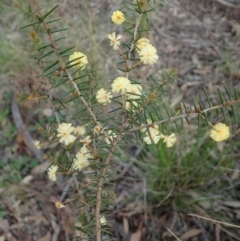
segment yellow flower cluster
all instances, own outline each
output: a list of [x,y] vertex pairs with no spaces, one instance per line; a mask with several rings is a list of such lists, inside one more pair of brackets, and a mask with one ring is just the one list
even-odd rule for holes
[[130,87],[131,83],[132,82],[128,81],[130,80],[124,77],[119,77],[117,78],[113,81],[113,82],[111,86],[112,87],[112,91],[117,93],[120,92],[121,94],[125,94],[123,93],[127,92],[128,88]]
[[73,169],[80,171],[84,168],[88,166],[89,166],[89,159],[93,157],[92,156],[91,154],[85,146],[84,145],[76,155],[76,157],[73,161]]
[[55,201],[55,206],[57,209],[61,209],[65,207],[66,206],[62,203],[58,201],[56,203]]
[[112,46],[114,50],[118,50],[120,48],[118,47],[120,44],[120,39],[123,37],[120,35],[116,35],[116,32],[114,32],[108,35],[108,39],[110,40],[110,46]]
[[[127,91],[127,99],[130,100],[134,100],[139,99],[139,98],[142,94],[142,86],[139,84],[132,84],[129,79],[128,79],[124,77],[116,77],[118,78],[114,79],[112,85],[111,83],[112,91],[112,92],[119,93],[122,95],[126,93]],[[113,95],[105,89],[102,88],[97,91],[96,96],[98,103],[105,105],[108,103],[111,103],[111,99],[113,98]],[[136,101],[126,102],[126,108],[127,110],[132,109],[131,106],[134,107],[138,106],[138,104]]]
[[49,167],[48,170],[48,178],[52,181],[56,181],[57,180],[56,177],[57,172],[58,168],[58,166],[54,165],[53,165]]
[[158,58],[157,51],[156,49],[150,42],[147,38],[141,38],[137,40],[135,44],[136,50],[140,57],[140,60],[145,64],[151,65],[157,62]]
[[75,127],[74,133],[78,135],[78,136],[82,136],[85,135],[86,131],[86,128],[83,126],[79,126]]
[[74,52],[71,56],[70,54],[69,61],[72,62],[70,63],[75,65],[75,67],[79,68],[84,69],[87,64],[88,64],[88,60],[86,55],[80,52]]
[[227,126],[223,123],[216,123],[218,124],[214,125],[210,133],[210,136],[214,141],[219,142],[223,141],[229,138],[230,134],[230,131],[228,126]]
[[102,225],[106,225],[107,221],[105,217],[106,216],[102,216],[100,219],[101,226]]
[[107,133],[109,136],[110,140],[107,138],[105,138],[105,142],[109,145],[111,144],[110,139],[113,143],[114,139],[118,136],[117,135],[114,131],[110,130],[108,130]]
[[143,139],[145,143],[149,145],[150,144],[157,144],[161,138],[162,140],[163,138],[163,142],[166,143],[166,147],[172,147],[176,142],[176,137],[175,133],[173,133],[170,135],[163,135],[159,130],[159,129],[158,125],[154,124],[149,118],[147,121],[150,126],[149,128],[142,128],[141,131],[145,133],[145,135]]
[[145,47],[150,44],[150,41],[146,38],[141,38],[137,40],[135,44],[136,50],[139,54],[141,50]]
[[[86,132],[86,130],[85,126],[79,126],[75,127],[70,123],[62,123],[58,125],[57,132],[57,137],[59,138],[59,142],[68,145],[75,141],[77,137],[73,135],[73,133],[79,136],[84,136]],[[92,153],[88,149],[91,142],[91,137],[88,135],[79,140],[83,143],[83,144],[82,148],[78,151],[74,159],[73,160],[72,166],[73,170],[81,171],[82,170],[90,165],[90,161],[89,160],[93,158],[93,157]],[[52,181],[56,181],[57,179],[57,172],[59,168],[58,166],[53,164],[49,167],[47,172],[48,174],[48,178]],[[101,134],[101,129],[98,125],[93,128],[93,133],[97,134]],[[112,141],[115,136],[117,135],[114,133],[109,133],[112,131],[108,131],[108,133],[111,137]],[[37,140],[34,144],[38,144]],[[61,208],[60,206],[56,208]]]
[[73,127],[71,123],[63,123],[59,125],[57,131],[57,137],[59,138],[59,142],[61,143],[65,143],[63,144],[68,145],[75,141],[76,138],[73,134],[72,136],[72,132],[75,132],[75,128]]
[[101,88],[101,89],[97,91],[96,96],[97,101],[102,104],[105,105],[108,103],[110,103],[113,96],[112,96],[111,92],[107,92],[105,89]]
[[40,141],[36,140],[34,140],[33,143],[35,148],[37,149],[41,149]]
[[[157,52],[156,48],[153,46],[147,38],[139,38],[135,43],[135,48],[138,54],[139,54],[140,60],[143,64],[150,65],[155,64],[159,58]],[[123,56],[122,52],[119,48],[120,43],[121,35],[116,36],[116,32],[112,32],[114,33],[109,34],[108,37],[110,41],[110,46],[112,46],[114,50],[119,50]],[[125,16],[121,11],[117,10],[118,11],[114,11],[111,17],[112,20],[115,24],[119,25],[123,23],[125,21],[129,22],[125,17]]]
[[166,147],[171,147],[175,144],[177,139],[176,140],[176,136],[175,133],[173,133],[169,135],[165,135],[161,134],[161,138],[163,138],[163,142],[167,143],[166,144]]
[[91,141],[90,136],[87,136],[85,137],[79,141],[82,142],[84,146],[88,146],[90,144],[92,140]]
[[123,13],[121,11],[117,10],[118,11],[114,11],[111,17],[111,18],[113,22],[114,23],[118,25],[120,25],[125,21],[125,17]]

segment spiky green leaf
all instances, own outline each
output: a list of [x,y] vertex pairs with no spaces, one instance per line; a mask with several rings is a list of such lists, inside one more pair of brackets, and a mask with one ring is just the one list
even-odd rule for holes
[[46,53],[42,55],[38,58],[38,60],[42,60],[41,59],[50,55],[56,51],[53,50],[51,50]]
[[59,29],[52,30],[50,31],[52,34],[55,33],[63,31],[70,29],[68,28],[61,28]]
[[54,7],[48,12],[43,15],[42,19],[44,19],[50,15],[59,5],[58,3],[55,7]]
[[53,19],[46,21],[46,24],[48,24],[61,20],[61,18],[56,18],[54,19]]
[[23,29],[28,27],[33,26],[40,23],[39,21],[35,21],[33,22],[28,24],[20,27],[19,29]]
[[44,68],[43,72],[45,72],[53,67],[59,63],[58,59],[57,61],[54,62],[45,68]]

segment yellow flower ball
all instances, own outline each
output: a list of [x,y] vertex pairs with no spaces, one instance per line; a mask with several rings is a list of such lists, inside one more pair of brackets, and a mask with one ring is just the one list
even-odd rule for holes
[[157,51],[155,47],[150,44],[147,45],[143,48],[141,49],[139,53],[140,59],[143,63],[143,64],[147,64],[151,65],[157,62],[158,58]]
[[141,38],[137,40],[135,44],[136,48],[136,50],[139,54],[141,50],[145,47],[150,44],[150,41],[146,38]]
[[69,61],[72,61],[71,65],[72,64],[76,64],[76,67],[79,68],[84,69],[87,64],[88,64],[88,60],[86,55],[80,52],[74,52],[71,56],[70,54]]
[[111,18],[113,22],[114,23],[118,25],[120,25],[125,21],[125,17],[123,13],[121,11],[117,10],[118,11],[114,11],[111,17]]
[[210,133],[210,136],[214,141],[219,142],[223,141],[229,138],[230,134],[230,131],[228,126],[223,123],[218,123],[214,125],[213,128]]

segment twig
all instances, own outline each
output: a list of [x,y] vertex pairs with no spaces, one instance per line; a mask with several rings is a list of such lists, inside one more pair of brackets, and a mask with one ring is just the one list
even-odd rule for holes
[[166,228],[171,235],[175,237],[177,241],[181,241],[170,229],[166,227]]
[[225,229],[222,227],[221,226],[221,230],[230,236],[234,238],[235,238],[235,239],[240,241],[240,238],[234,234],[230,232],[230,231]]
[[[102,171],[100,175],[99,180],[97,186],[97,193],[96,210],[95,215],[96,221],[95,219],[96,225],[96,241],[101,241],[101,229],[100,216],[100,212],[102,200],[102,188],[105,176],[108,169],[109,164],[117,145],[122,138],[123,136],[123,132],[128,122],[128,118],[123,117],[123,121],[120,133],[116,138],[105,161],[103,170]],[[127,69],[128,68],[129,60],[131,57],[131,53],[134,48],[134,44],[137,36],[137,31],[139,27],[142,16],[142,14],[141,13],[138,19],[137,19],[134,31],[133,41],[132,41],[128,54],[128,59],[126,62]],[[129,72],[126,73],[126,78],[128,78]]]
[[[77,93],[77,94],[81,101],[84,105],[93,119],[94,123],[100,127],[103,134],[110,142],[112,146],[104,164],[104,167],[100,175],[97,187],[97,193],[96,210],[95,214],[96,222],[96,228],[95,226],[96,234],[96,241],[101,241],[101,234],[100,213],[101,204],[102,198],[101,200],[103,182],[111,159],[118,143],[122,138],[122,136],[121,132],[113,142],[108,134],[104,129],[100,122],[97,119],[95,115],[92,111],[90,103],[88,103],[82,95],[77,85],[74,81],[71,75],[67,69],[65,69],[65,64],[62,58],[59,54],[58,49],[52,37],[51,32],[47,26],[43,18],[40,7],[39,8],[38,0],[34,0],[35,6],[36,4],[38,14],[40,18],[42,21],[41,22],[47,34],[52,47],[55,52],[57,56],[61,66],[65,71],[69,80],[73,86]],[[123,126],[122,132],[125,127],[125,126],[124,122],[122,128]]]
[[160,207],[162,204],[163,203],[172,195],[173,190],[175,186],[175,184],[173,184],[168,194],[166,194],[168,195],[164,197],[164,199],[159,202],[156,206],[156,207]]
[[50,87],[50,84],[48,80],[48,91],[51,103],[54,114],[56,119],[58,123],[59,125],[60,123],[59,116],[58,115],[55,108],[52,95]]
[[38,160],[41,162],[43,162],[43,152],[40,150],[35,148],[33,141],[33,139],[30,134],[26,129],[23,122],[16,99],[15,98],[14,94],[12,94],[11,110],[13,119],[13,121],[18,131],[23,133],[25,143],[37,159]]
[[[222,109],[226,107],[226,105],[224,104],[220,104],[222,105],[219,105],[202,110],[202,111],[190,113],[188,114],[184,114],[172,117],[159,121],[153,122],[155,123],[141,125],[140,127],[137,127],[127,130],[128,133],[137,131],[151,126],[154,124],[158,125],[161,124],[168,122],[174,121],[180,119],[192,117],[198,116],[198,115],[209,112],[213,110]],[[231,100],[231,105],[233,105],[240,102],[240,99],[232,101]]]
[[219,3],[228,7],[235,8],[239,9],[240,7],[240,5],[236,5],[225,1],[226,0],[214,0],[217,1]]
[[219,221],[214,219],[208,218],[201,216],[193,214],[187,214],[190,216],[199,218],[210,221],[216,223],[217,223],[231,227],[239,228],[240,230],[240,226],[225,222]]
[[[128,54],[128,60],[126,61],[126,65],[128,69],[129,60],[131,59],[131,53],[133,50],[135,45],[134,44],[136,40],[137,36],[137,31],[140,24],[141,19],[143,15],[144,14],[140,14],[138,19],[137,19],[135,27],[133,36],[133,40],[130,47]],[[126,72],[126,78],[128,78],[129,72]]]
[[146,183],[146,179],[144,176],[143,185],[143,190],[144,204],[144,220],[146,226],[147,223],[147,196]]
[[109,164],[114,152],[117,147],[118,144],[121,140],[123,136],[123,131],[125,128],[128,122],[127,118],[125,118],[121,128],[120,133],[115,139],[113,142],[113,144],[110,149],[109,153],[105,161],[104,166],[100,175],[99,180],[97,185],[97,189],[96,208],[95,215],[96,221],[95,219],[96,225],[96,241],[101,241],[101,229],[100,216],[100,212],[102,200],[102,190],[104,179],[108,169]]

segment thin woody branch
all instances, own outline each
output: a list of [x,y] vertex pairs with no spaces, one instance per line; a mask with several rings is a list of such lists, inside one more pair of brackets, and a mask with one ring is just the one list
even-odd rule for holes
[[76,91],[78,96],[79,97],[81,101],[87,109],[90,115],[92,116],[94,123],[100,127],[105,137],[111,141],[111,139],[110,137],[104,129],[102,125],[97,119],[91,108],[91,106],[85,99],[82,95],[80,90],[79,90],[77,85],[74,81],[71,75],[67,69],[65,68],[65,64],[62,58],[59,54],[58,49],[55,42],[54,42],[52,37],[51,32],[47,26],[47,25],[43,18],[40,7],[39,8],[38,0],[34,0],[35,6],[36,4],[38,14],[41,20],[42,19],[43,19],[41,22],[47,34],[52,47],[54,51],[57,56],[60,63],[62,67],[60,68],[64,69],[65,73],[66,73],[68,78]]
[[225,104],[223,104],[208,108],[203,110],[190,113],[180,115],[169,118],[159,121],[153,122],[155,123],[140,125],[142,126],[133,128],[127,130],[128,133],[138,131],[145,128],[149,127],[154,124],[158,124],[157,125],[166,123],[167,122],[171,122],[180,119],[191,117],[195,117],[204,113],[211,112],[209,111],[220,109],[226,108],[226,106],[231,106],[235,104],[240,102],[240,99],[232,101],[229,101]]

